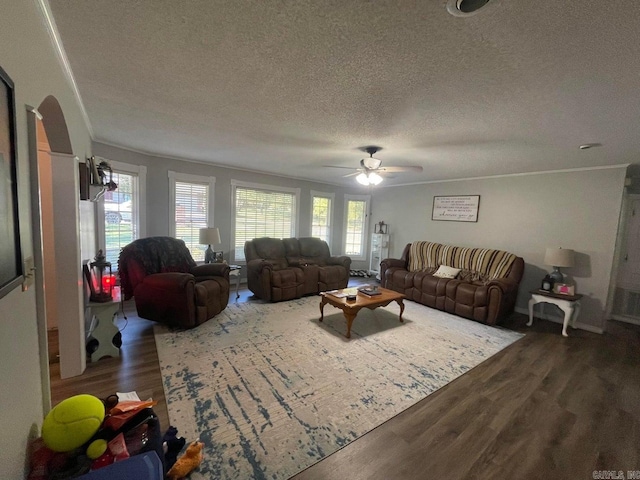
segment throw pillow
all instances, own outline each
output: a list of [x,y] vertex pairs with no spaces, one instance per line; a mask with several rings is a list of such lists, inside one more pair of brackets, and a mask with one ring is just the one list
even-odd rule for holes
[[440,265],[434,274],[432,275],[437,277],[444,278],[454,279],[460,273],[461,269],[451,267],[444,265]]

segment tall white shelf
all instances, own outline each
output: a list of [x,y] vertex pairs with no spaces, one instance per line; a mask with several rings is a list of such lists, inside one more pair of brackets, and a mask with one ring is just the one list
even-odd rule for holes
[[384,259],[388,257],[389,251],[389,234],[373,233],[371,239],[370,258],[369,275],[376,275],[376,279],[380,280],[380,262]]

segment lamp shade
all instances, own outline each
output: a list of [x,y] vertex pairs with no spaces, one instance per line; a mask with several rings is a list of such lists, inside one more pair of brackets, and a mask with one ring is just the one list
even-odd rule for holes
[[544,264],[556,267],[573,267],[575,263],[575,251],[571,249],[567,249],[551,247],[546,249],[544,260]]
[[219,231],[218,227],[209,227],[205,228],[201,228],[199,232],[199,244],[213,245],[220,244],[221,242]]

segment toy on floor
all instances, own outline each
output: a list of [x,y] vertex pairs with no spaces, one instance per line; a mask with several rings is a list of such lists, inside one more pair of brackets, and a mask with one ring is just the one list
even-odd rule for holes
[[105,407],[100,399],[91,395],[82,394],[70,397],[62,401],[49,412],[44,420],[42,428],[42,437],[46,446],[56,452],[69,452],[81,446],[93,437],[101,426],[105,416]]
[[165,456],[165,465],[168,470],[175,464],[178,455],[186,443],[185,437],[177,437],[178,430],[175,426],[170,426],[165,433],[163,437],[163,448]]
[[170,480],[177,480],[183,478],[201,464],[203,457],[202,451],[204,444],[198,441],[193,441],[187,448],[185,453],[177,460],[173,466],[167,473],[167,478]]

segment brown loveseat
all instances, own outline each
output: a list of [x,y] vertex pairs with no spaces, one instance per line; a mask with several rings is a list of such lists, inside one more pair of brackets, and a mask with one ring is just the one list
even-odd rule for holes
[[247,264],[247,276],[248,288],[261,299],[274,302],[298,298],[308,294],[316,294],[321,291],[343,288],[347,286],[349,278],[351,259],[345,256],[331,256],[327,242],[311,237],[280,239],[263,237],[245,242],[244,251]]
[[226,308],[229,297],[229,266],[225,264],[209,264],[197,266],[184,242],[171,237],[149,237],[136,240],[124,247],[120,254],[118,264],[122,290],[125,300],[134,297],[138,316],[174,327],[192,328],[208,320]]
[[[386,259],[381,262],[381,286],[405,294],[409,299],[433,308],[491,325],[498,323],[514,310],[519,285],[524,269],[524,260],[510,253],[498,250],[458,247],[429,242],[415,242],[405,246],[401,259]],[[441,265],[461,269],[455,278],[441,278],[433,275]]]

